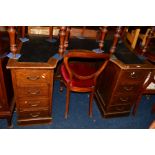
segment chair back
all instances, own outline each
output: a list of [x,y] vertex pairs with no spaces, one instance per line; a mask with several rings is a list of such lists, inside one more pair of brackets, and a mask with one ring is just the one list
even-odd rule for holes
[[[107,64],[109,59],[109,55],[104,53],[96,53],[92,51],[86,50],[72,50],[68,52],[69,53],[64,56],[64,64],[67,71],[68,72],[70,81],[71,81],[73,77],[74,77],[80,80],[84,80],[93,79],[94,81],[94,85],[96,84],[96,80],[100,74],[104,69]],[[76,69],[80,69],[79,68],[80,67],[84,67],[82,65],[82,63],[84,63],[83,61],[79,62],[75,62],[80,64],[78,68],[77,67],[72,68],[69,60],[72,58],[81,59],[87,60],[85,59],[90,60],[90,59],[94,60],[98,60],[94,62],[97,62],[102,59],[103,60],[101,65],[100,65],[98,69],[95,70],[95,72],[91,71],[90,70],[90,66],[89,68],[89,72],[90,74],[89,75],[79,74],[79,70],[77,74]],[[83,70],[84,72],[88,72],[88,70]],[[76,65],[78,66],[78,64]],[[81,69],[82,71],[82,68]],[[93,71],[93,68],[92,69]]]

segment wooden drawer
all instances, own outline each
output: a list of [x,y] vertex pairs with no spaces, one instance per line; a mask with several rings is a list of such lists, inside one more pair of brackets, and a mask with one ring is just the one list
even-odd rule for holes
[[148,71],[142,70],[125,70],[127,71],[123,71],[121,77],[120,81],[122,82],[120,83],[124,83],[129,82],[127,83],[131,82],[135,82],[139,81],[139,82],[143,81],[148,74]]
[[50,74],[51,76],[51,71],[47,70],[33,70],[25,69],[27,70],[22,69],[21,70],[17,70],[16,73],[17,85],[19,86],[23,86],[24,83],[27,84],[43,83],[49,83],[50,81],[51,79],[52,81]]
[[38,86],[24,87],[18,87],[17,89],[17,93],[18,97],[48,97],[49,93],[48,95],[49,89],[48,85],[43,85],[45,86]]
[[138,97],[135,95],[121,94],[117,96],[114,96],[112,100],[111,105],[125,105],[130,104],[131,106],[136,99]]
[[21,119],[33,119],[47,117],[51,117],[50,114],[51,113],[47,110],[42,110],[44,111],[30,111],[26,112],[28,111],[23,112],[19,112],[18,118]]
[[125,84],[119,83],[119,84],[116,89],[115,93],[122,93],[133,94],[139,90],[141,86],[138,82],[135,84]]
[[49,103],[49,99],[44,99],[38,98],[34,99],[35,98],[31,99],[26,99],[24,100],[22,99],[18,101],[19,109],[21,111],[23,111],[35,109],[40,110],[38,109],[42,110],[40,109],[46,109],[44,108],[48,109],[50,104]]
[[107,107],[107,111],[108,113],[111,112],[119,112],[130,111],[131,107],[130,104],[126,104],[128,105],[123,105],[111,106]]

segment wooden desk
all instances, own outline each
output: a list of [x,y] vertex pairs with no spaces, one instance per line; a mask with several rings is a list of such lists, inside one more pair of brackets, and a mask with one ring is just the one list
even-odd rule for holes
[[53,81],[54,69],[56,66],[56,59],[54,59],[50,58],[48,62],[44,63],[22,62],[18,62],[17,60],[11,59],[10,59],[6,68],[11,69],[11,73],[12,77],[14,91],[15,95],[16,107],[18,118],[17,122],[20,125],[47,123],[50,123],[52,119],[52,101],[53,85]]
[[[52,57],[53,54],[48,45],[48,49],[46,49],[40,45],[40,39],[36,44],[36,39],[32,39],[32,41],[30,37],[30,41],[24,43],[20,42],[17,48],[17,52],[22,54],[21,58],[17,60],[15,59],[9,59],[9,61],[7,65],[7,69],[10,69],[13,83],[14,94],[16,103],[17,119],[18,125],[40,124],[41,123],[50,123],[52,120],[52,102],[53,84],[54,68],[55,68],[57,64],[57,60],[53,58]],[[46,53],[46,54],[45,58],[43,55]]]
[[[136,103],[138,98],[141,93],[141,90],[143,86],[143,84],[147,77],[149,73],[153,70],[155,70],[154,65],[153,65],[147,61],[138,59],[138,58],[135,54],[131,52],[125,47],[123,47],[122,50],[116,50],[116,54],[115,55],[123,60],[119,60],[117,57],[111,59],[104,71],[101,75],[98,80],[98,85],[96,91],[96,93],[97,103],[103,116],[105,117],[122,116],[129,115],[131,111],[132,106]],[[129,60],[131,59],[132,61]]]
[[5,68],[7,63],[8,59],[7,57],[2,57],[4,58],[0,58],[0,118],[6,118],[8,122],[8,127],[12,128],[12,122],[11,124],[12,119],[12,115],[14,108],[15,104],[13,96],[13,91],[11,78],[10,71]]

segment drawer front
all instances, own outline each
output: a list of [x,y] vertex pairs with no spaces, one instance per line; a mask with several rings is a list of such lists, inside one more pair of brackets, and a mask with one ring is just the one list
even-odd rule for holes
[[125,82],[126,84],[126,81],[131,82],[135,82],[140,81],[138,82],[144,81],[145,77],[148,75],[148,71],[142,70],[125,70],[127,71],[123,71],[121,78],[121,82],[124,83]]
[[39,110],[40,108],[40,110],[43,109],[49,109],[50,104],[49,106],[49,100],[48,99],[44,99],[38,98],[36,99],[32,98],[34,99],[30,99],[20,100],[18,102],[20,112],[21,111],[25,111],[35,109]]
[[47,89],[49,89],[48,85],[46,85],[39,87],[40,86],[36,86],[32,87],[34,86],[28,87],[18,87],[17,89],[17,93],[18,97],[48,97],[48,94],[49,90]]
[[9,109],[9,107],[7,103],[4,103],[6,102],[2,99],[1,98],[0,105],[0,111],[10,110]]
[[29,69],[24,70],[20,69],[21,70],[17,70],[16,73],[17,84],[18,86],[22,86],[24,83],[27,84],[43,83],[48,83],[53,79],[50,79],[51,71],[45,70],[27,70]]
[[130,111],[131,107],[129,103],[128,105],[123,105],[111,106],[107,107],[107,112],[119,112]]
[[136,99],[138,97],[135,95],[129,95],[125,94],[127,95],[123,94],[121,94],[117,96],[114,96],[112,100],[111,105],[128,105],[129,103],[131,106]]
[[43,110],[45,111],[38,111],[24,112],[20,112],[18,116],[19,119],[34,119],[46,117],[51,117],[51,116],[48,110]]
[[122,93],[133,94],[140,89],[142,85],[138,84],[140,83],[132,84],[122,84],[120,83],[117,87],[116,89],[116,93]]

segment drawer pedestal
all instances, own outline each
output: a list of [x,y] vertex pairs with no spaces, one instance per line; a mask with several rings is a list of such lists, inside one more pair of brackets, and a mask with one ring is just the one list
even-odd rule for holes
[[52,119],[52,103],[53,83],[53,79],[54,69],[56,66],[56,60],[51,58],[47,63],[41,63],[21,62],[17,62],[17,60],[10,59],[7,68],[11,69],[11,72],[16,102],[17,118],[18,125],[30,125],[34,124],[51,123]]

